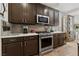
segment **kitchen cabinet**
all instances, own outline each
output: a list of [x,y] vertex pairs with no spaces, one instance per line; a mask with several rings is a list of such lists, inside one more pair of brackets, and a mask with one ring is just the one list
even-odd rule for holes
[[20,41],[24,38],[5,38],[7,39],[2,39],[2,55],[5,56],[18,56],[23,55],[22,50],[22,42]]
[[59,11],[58,10],[54,10],[54,26],[58,26],[59,24]]
[[8,8],[9,18],[8,16],[9,20],[10,23],[23,24],[35,24],[36,20],[36,6],[37,5],[33,4],[28,3],[30,4],[26,3],[10,3],[8,4]]
[[29,37],[25,37],[24,40],[24,54],[25,56],[30,55],[37,55],[38,53],[38,39],[37,41],[38,37],[36,36],[33,36]]
[[24,19],[24,24],[35,24],[36,22],[36,4],[30,3],[32,4],[29,3],[28,5],[28,2],[24,8],[24,14],[23,12],[24,16],[23,14],[25,21]]
[[42,4],[36,3],[37,4],[33,3],[9,3],[8,6],[8,18],[10,23],[19,24],[24,24],[31,25],[35,25],[37,20],[37,14],[42,15],[49,16],[49,24],[47,25],[51,25],[55,26],[59,25],[59,11],[52,8],[46,6]]
[[21,46],[21,42],[17,42],[15,43],[8,44],[4,45],[3,43],[3,50],[2,55],[9,56],[19,56],[23,55],[21,51],[22,51],[21,48],[22,50]]
[[54,26],[58,26],[59,24],[59,11],[52,8],[49,8],[48,12],[49,10],[49,25]]
[[49,15],[48,7],[44,5],[40,4],[37,4],[37,14],[42,15],[50,16]]
[[57,33],[53,34],[53,48],[56,48],[61,46],[64,45],[65,35],[64,33]]
[[38,55],[39,54],[38,49],[38,36],[37,35],[35,36],[22,37],[12,38],[6,38],[2,39],[2,55],[5,56],[27,56]]
[[49,8],[49,25],[55,26],[54,25],[55,22],[54,21],[54,10],[51,8]]
[[21,3],[9,3],[8,6],[8,18],[10,23],[23,23],[24,19],[23,14],[23,7]]

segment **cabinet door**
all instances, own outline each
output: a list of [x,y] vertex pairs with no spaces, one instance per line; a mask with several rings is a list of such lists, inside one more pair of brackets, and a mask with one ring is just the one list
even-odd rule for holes
[[59,11],[55,10],[54,12],[54,16],[55,18],[54,17],[55,26],[59,25]]
[[53,48],[57,48],[58,47],[58,43],[59,41],[57,35],[58,34],[53,34]]
[[49,9],[49,25],[54,25],[54,10],[50,8]]
[[37,14],[49,16],[48,7],[44,5],[40,4],[37,4]]
[[17,43],[6,44],[2,45],[2,55],[5,56],[19,56],[23,55],[22,50],[23,46],[22,48],[22,43],[20,42],[15,42]]
[[31,3],[28,4],[27,2],[24,12],[25,24],[35,24],[36,20],[36,5]]
[[59,39],[60,40],[59,44],[60,46],[64,44],[64,40],[65,40],[64,34],[60,34]]
[[8,5],[8,9],[9,17],[8,15],[9,19],[9,22],[14,23],[22,23],[23,17],[23,8],[22,4],[18,3],[9,3]]
[[24,54],[25,56],[32,55],[38,55],[38,38],[36,37],[37,38],[33,37],[27,37],[26,39],[28,40],[24,41]]

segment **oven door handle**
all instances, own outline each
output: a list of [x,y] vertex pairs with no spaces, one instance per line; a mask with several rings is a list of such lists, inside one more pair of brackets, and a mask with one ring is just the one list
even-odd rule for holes
[[41,39],[48,38],[53,38],[53,36],[48,36],[44,37],[39,38]]

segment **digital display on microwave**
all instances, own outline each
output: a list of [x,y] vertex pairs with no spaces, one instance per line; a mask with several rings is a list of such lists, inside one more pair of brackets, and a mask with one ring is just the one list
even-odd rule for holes
[[42,17],[38,16],[38,22],[43,23],[48,23],[48,18],[46,17]]

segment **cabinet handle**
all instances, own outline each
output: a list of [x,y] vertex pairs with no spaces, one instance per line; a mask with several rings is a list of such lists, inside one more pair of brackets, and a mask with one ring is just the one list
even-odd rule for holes
[[21,43],[21,48],[23,45],[21,41]]
[[24,45],[25,43],[25,47],[27,43],[25,41]]

